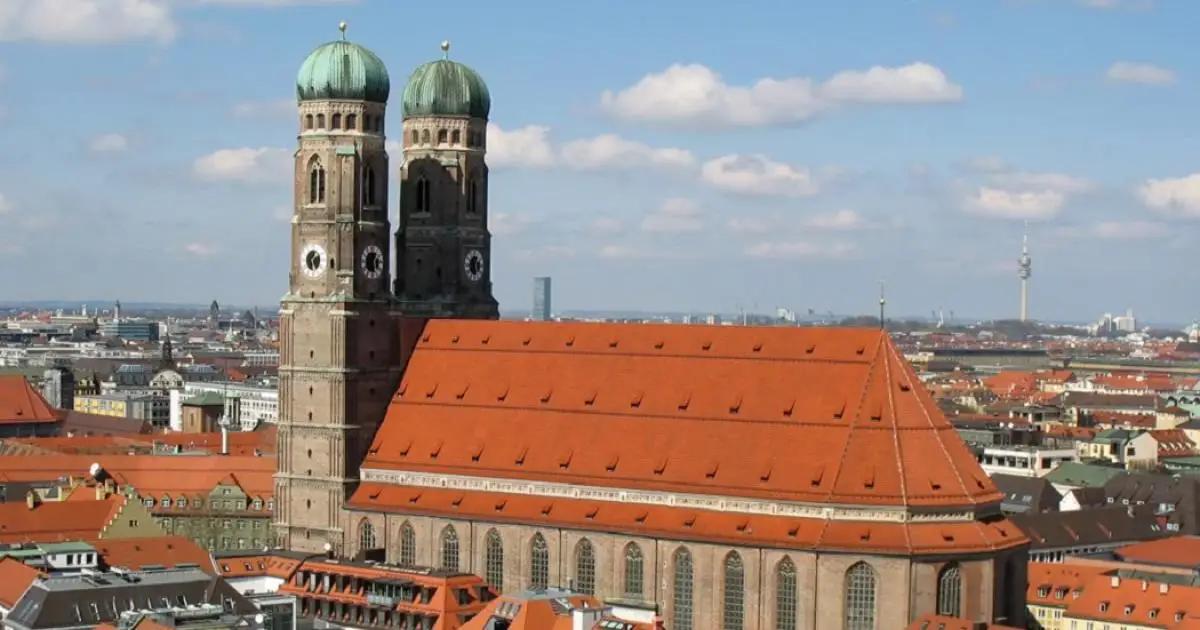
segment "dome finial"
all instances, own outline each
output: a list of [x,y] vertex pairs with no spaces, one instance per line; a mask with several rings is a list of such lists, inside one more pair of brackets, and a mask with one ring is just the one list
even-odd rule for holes
[[444,59],[448,59],[448,54],[450,47],[450,40],[442,40],[440,47],[443,52]]
[[342,40],[346,40],[346,31],[348,26],[347,22],[343,20],[339,22],[338,28],[341,33]]

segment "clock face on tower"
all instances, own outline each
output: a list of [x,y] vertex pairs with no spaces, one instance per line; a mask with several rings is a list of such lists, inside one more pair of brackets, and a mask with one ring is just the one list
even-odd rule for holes
[[323,273],[327,263],[326,251],[319,244],[309,244],[303,249],[300,259],[301,268],[304,274],[310,277],[316,277]]
[[372,279],[378,278],[382,273],[384,267],[383,254],[379,247],[372,245],[368,245],[364,250],[361,257],[361,266],[367,278]]
[[474,282],[478,281],[482,278],[484,270],[484,259],[480,251],[472,249],[467,253],[464,262],[464,268],[468,279]]

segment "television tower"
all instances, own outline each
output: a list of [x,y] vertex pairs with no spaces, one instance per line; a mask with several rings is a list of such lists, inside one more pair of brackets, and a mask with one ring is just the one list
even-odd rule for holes
[[1028,251],[1028,244],[1027,225],[1023,238],[1022,253],[1018,260],[1018,276],[1021,282],[1020,291],[1020,321],[1025,322],[1028,318],[1028,281],[1031,274],[1031,267],[1032,261]]

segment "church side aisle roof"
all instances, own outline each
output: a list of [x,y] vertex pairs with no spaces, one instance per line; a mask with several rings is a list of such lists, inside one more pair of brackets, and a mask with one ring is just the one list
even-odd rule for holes
[[457,320],[431,320],[426,326],[363,467],[365,479],[370,471],[401,471],[791,502],[821,506],[901,509],[906,512],[991,511],[1002,498],[884,332],[873,329],[693,326]]

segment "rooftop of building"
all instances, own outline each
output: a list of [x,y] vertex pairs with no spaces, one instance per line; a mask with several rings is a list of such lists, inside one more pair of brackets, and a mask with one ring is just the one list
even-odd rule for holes
[[1200,536],[1176,536],[1138,543],[1122,547],[1114,551],[1114,555],[1124,561],[1146,564],[1185,568],[1200,571]]
[[1129,626],[1160,628],[1170,628],[1189,617],[1200,615],[1200,588],[1136,579],[1125,579],[1118,576],[1097,575],[1086,581],[1078,598],[1070,599],[1065,616]]
[[9,424],[51,423],[59,421],[58,415],[37,390],[22,375],[0,375],[0,425]]
[[0,557],[0,607],[12,609],[36,579],[41,575],[39,571],[14,558]]

